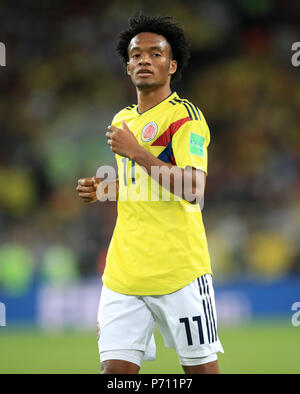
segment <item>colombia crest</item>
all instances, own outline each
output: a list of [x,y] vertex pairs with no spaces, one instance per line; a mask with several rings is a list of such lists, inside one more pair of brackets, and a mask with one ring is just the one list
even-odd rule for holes
[[158,130],[158,127],[156,123],[154,122],[148,122],[144,127],[141,134],[141,138],[143,142],[148,142],[154,139],[157,134]]

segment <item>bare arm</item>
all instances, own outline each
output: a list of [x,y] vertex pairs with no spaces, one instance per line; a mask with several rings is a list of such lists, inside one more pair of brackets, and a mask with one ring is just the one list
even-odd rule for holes
[[[147,173],[163,187],[167,187],[170,192],[180,197],[193,204],[198,203],[203,199],[206,179],[206,174],[202,171],[191,167],[187,167],[184,169],[162,161],[156,157],[139,145],[141,149],[136,149],[132,157],[133,160],[146,169]],[[169,182],[165,183],[164,180],[166,176],[169,178]]]

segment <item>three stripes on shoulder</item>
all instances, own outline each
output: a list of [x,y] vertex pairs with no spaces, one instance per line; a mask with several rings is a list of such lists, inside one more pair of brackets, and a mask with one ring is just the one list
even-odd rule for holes
[[[196,106],[186,99],[181,99],[175,98],[169,101],[169,103],[173,105],[182,104],[186,109],[190,118],[190,120],[201,120],[201,117],[199,109]],[[131,110],[136,107],[136,104],[134,104],[127,107],[126,106],[126,110]]]
[[168,101],[173,105],[177,105],[178,103],[184,105],[188,113],[191,120],[201,120],[201,117],[199,109],[193,104],[186,99],[182,99],[174,98],[175,99]]

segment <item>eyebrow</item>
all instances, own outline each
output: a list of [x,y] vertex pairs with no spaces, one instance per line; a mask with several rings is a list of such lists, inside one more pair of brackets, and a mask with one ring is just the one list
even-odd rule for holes
[[[153,46],[148,49],[153,50],[157,50],[162,51],[162,48],[158,46]],[[131,47],[130,52],[131,52],[135,50],[141,50],[141,48],[137,46],[136,46],[132,48]]]

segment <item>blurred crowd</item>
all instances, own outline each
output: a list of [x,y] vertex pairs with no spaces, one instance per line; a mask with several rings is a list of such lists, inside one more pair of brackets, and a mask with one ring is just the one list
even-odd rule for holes
[[13,292],[23,291],[35,280],[63,283],[103,273],[107,249],[116,219],[116,204],[112,202],[83,205],[74,191],[79,177],[94,176],[99,165],[115,165],[114,158],[107,146],[104,134],[114,114],[123,107],[135,103],[135,92],[114,50],[117,33],[127,26],[127,20],[130,15],[141,10],[148,13],[174,16],[184,27],[191,46],[192,57],[182,81],[172,88],[197,105],[204,113],[211,132],[205,206],[203,214],[216,281],[248,276],[269,280],[284,275],[300,275],[300,67],[292,67],[292,42],[300,41],[299,26],[300,6],[298,1],[242,0],[225,2],[220,0],[189,1],[169,0],[152,4],[135,1],[85,1],[42,2],[31,0],[20,2],[14,1],[0,2],[0,41],[6,45],[6,67],[0,67],[0,288]]

